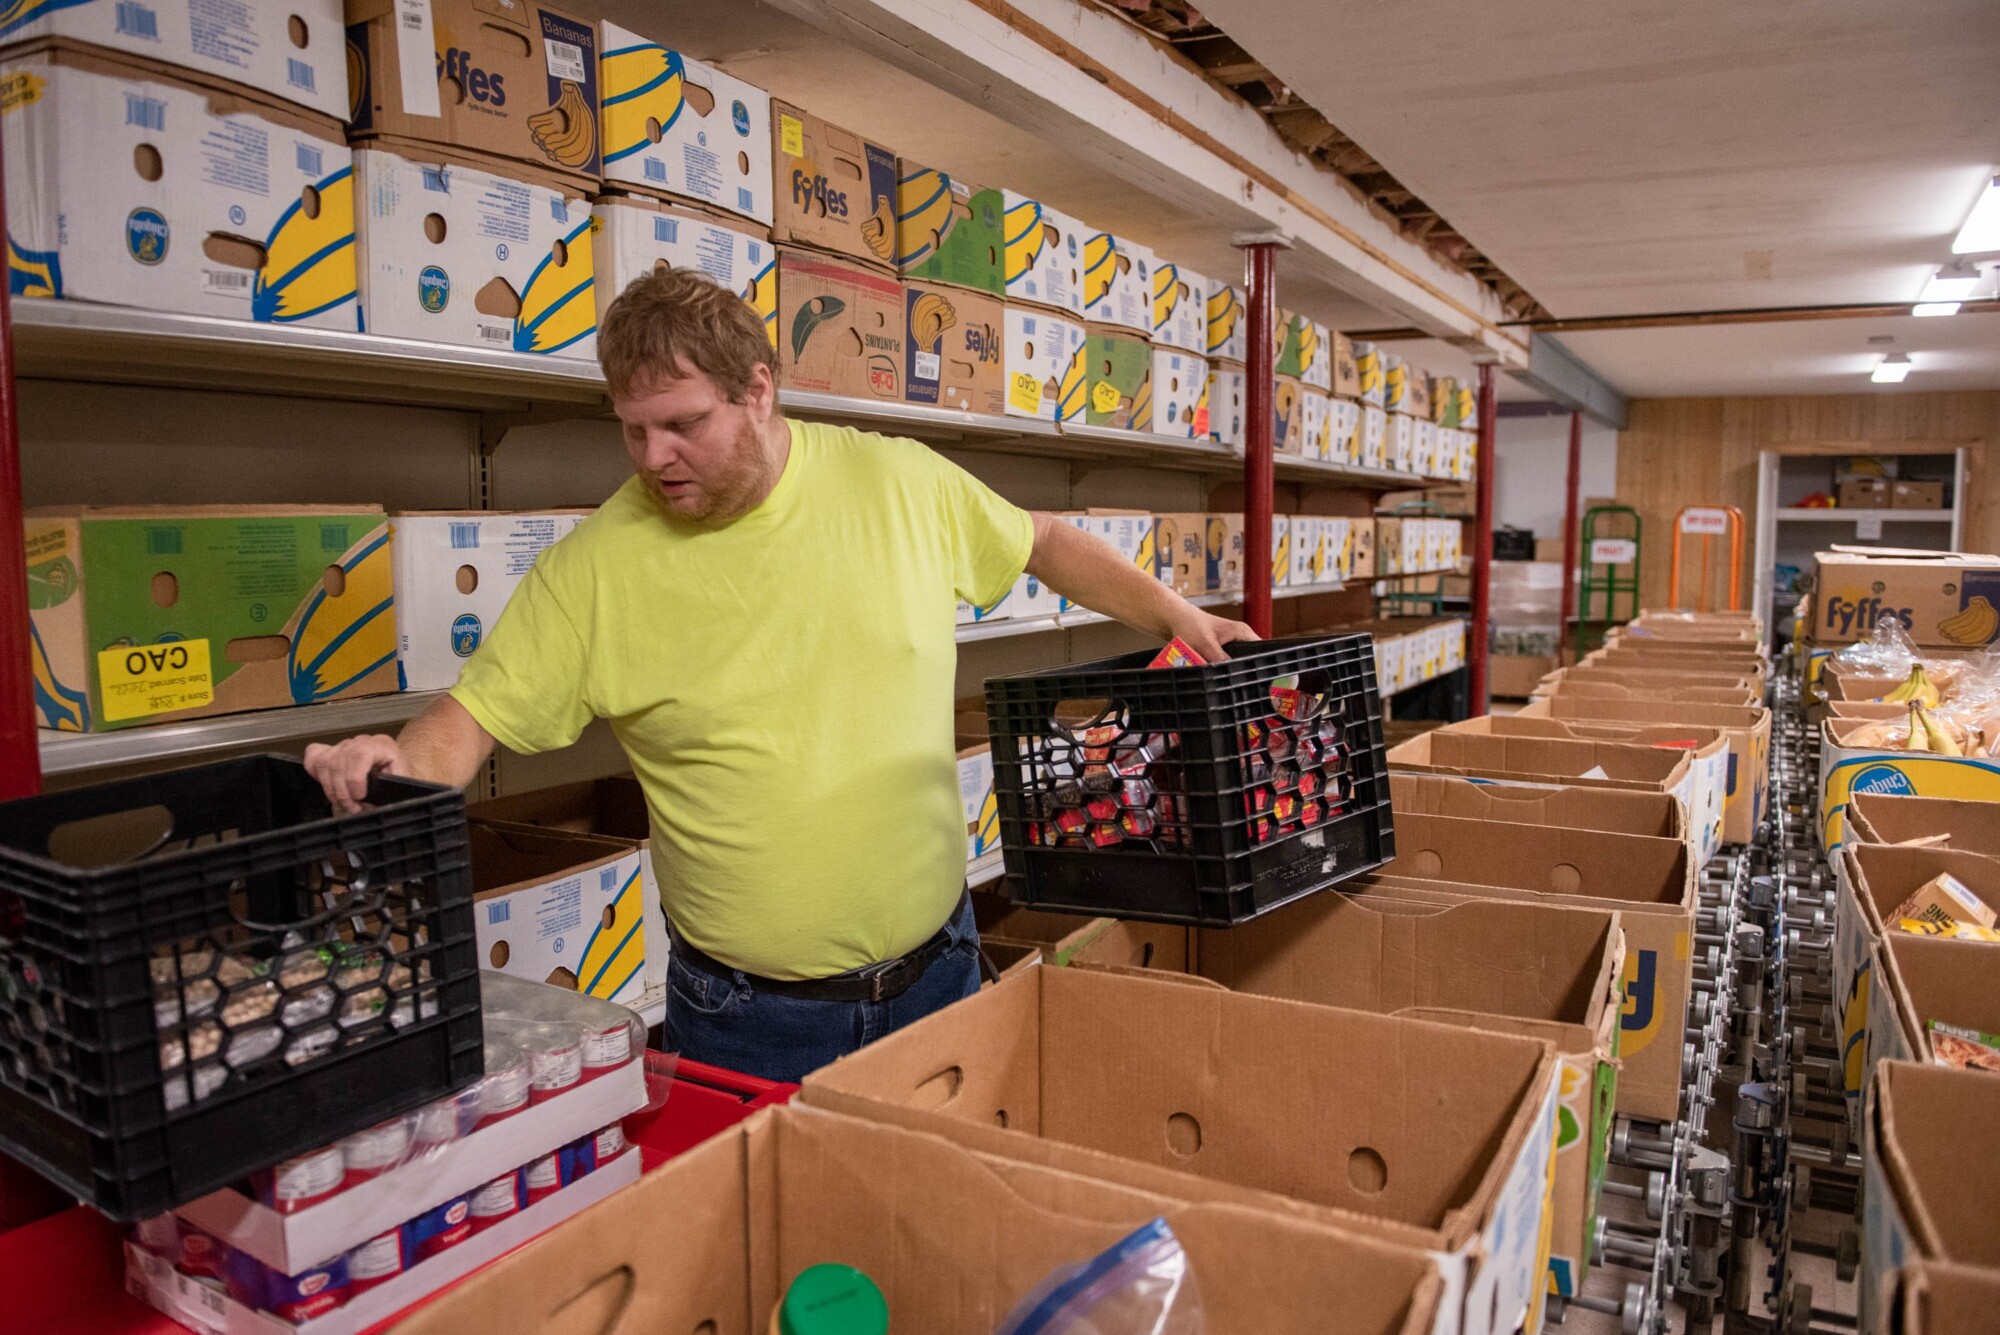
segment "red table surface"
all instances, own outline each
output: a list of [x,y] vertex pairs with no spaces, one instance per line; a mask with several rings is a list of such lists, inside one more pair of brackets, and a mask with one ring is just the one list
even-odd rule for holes
[[[125,1292],[122,1229],[90,1208],[80,1206],[0,1235],[0,1335],[181,1335],[186,1329]],[[690,1061],[680,1061],[673,1071],[667,1099],[660,1109],[634,1114],[624,1122],[628,1136],[641,1152],[642,1169],[649,1171],[765,1107],[786,1102],[796,1093],[796,1085],[774,1083]],[[388,1330],[412,1308],[373,1327],[369,1335]],[[649,1086],[660,1078],[649,1069]]]

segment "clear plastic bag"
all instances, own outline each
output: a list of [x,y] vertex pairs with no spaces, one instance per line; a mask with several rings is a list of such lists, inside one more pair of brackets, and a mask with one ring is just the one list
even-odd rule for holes
[[1870,639],[1854,642],[1833,655],[1837,662],[1872,676],[1894,677],[1907,675],[1918,654],[1902,624],[1893,617],[1886,616],[1879,620]]
[[1095,1257],[1056,1270],[1017,1304],[998,1328],[995,1335],[1201,1335],[1205,1329],[1198,1289],[1185,1251],[1163,1217],[1154,1219]]

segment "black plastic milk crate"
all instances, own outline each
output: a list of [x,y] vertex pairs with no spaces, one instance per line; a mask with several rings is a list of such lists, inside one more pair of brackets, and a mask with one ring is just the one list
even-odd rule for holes
[[481,1074],[484,1054],[463,794],[431,784],[378,776],[360,815],[334,816],[318,784],[290,757],[256,756],[0,804],[0,1147],[115,1219],[144,1218],[466,1086]]
[[1395,854],[1372,638],[1359,634],[1236,644],[1226,664],[1153,669],[1151,651],[989,680],[986,686],[996,792],[1010,894],[1021,905],[1146,920],[1226,927],[1380,866]]

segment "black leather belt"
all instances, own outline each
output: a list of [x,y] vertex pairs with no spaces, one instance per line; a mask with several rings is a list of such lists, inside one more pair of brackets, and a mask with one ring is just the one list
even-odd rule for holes
[[824,979],[798,980],[771,979],[732,968],[695,947],[669,924],[672,953],[691,967],[724,981],[734,981],[740,974],[755,991],[810,1000],[853,1002],[881,1002],[898,996],[909,989],[950,945],[947,927],[964,911],[965,901],[962,897],[945,926],[914,950],[902,956]]

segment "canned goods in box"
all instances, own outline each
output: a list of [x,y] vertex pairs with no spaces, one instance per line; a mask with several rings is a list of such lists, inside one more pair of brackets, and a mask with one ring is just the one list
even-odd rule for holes
[[265,1310],[292,1324],[300,1324],[322,1316],[342,1306],[347,1299],[349,1282],[344,1255],[320,1266],[292,1275],[281,1274],[244,1252],[230,1252],[226,1285],[231,1296],[244,1305]]
[[477,1189],[470,1198],[470,1215],[473,1233],[481,1232],[517,1214],[523,1207],[521,1173],[516,1169],[494,1179]]
[[533,1161],[522,1170],[526,1190],[526,1203],[531,1206],[556,1193],[563,1186],[561,1156],[559,1151],[550,1153]]
[[425,1151],[433,1151],[469,1134],[479,1124],[482,1098],[480,1085],[469,1088],[433,1101],[417,1111],[414,1137],[418,1147]]
[[529,1041],[529,1056],[531,1072],[530,1103],[539,1104],[579,1084],[582,1077],[582,1035],[568,1026],[547,1025],[536,1027]]
[[441,1204],[418,1216],[406,1225],[410,1233],[411,1253],[418,1262],[444,1251],[464,1240],[472,1234],[469,1197],[459,1196]]
[[292,1213],[309,1208],[333,1196],[343,1188],[345,1176],[345,1158],[340,1146],[330,1146],[281,1162],[259,1176],[259,1198],[262,1203],[282,1213]]
[[413,1123],[411,1118],[397,1117],[349,1137],[339,1143],[345,1162],[344,1186],[352,1187],[396,1168],[408,1155],[412,1143]]
[[593,1020],[585,1031],[582,1055],[583,1072],[586,1080],[623,1066],[632,1057],[632,1019],[622,1017],[601,1025]]
[[192,1278],[221,1280],[225,1275],[227,1248],[214,1238],[191,1227],[184,1227],[181,1234],[176,1269]]
[[350,1295],[358,1295],[401,1274],[406,1267],[407,1240],[403,1226],[398,1226],[360,1245],[348,1253],[347,1262]]
[[531,1069],[527,1054],[515,1046],[488,1040],[484,1047],[485,1074],[478,1086],[478,1114],[481,1124],[506,1117],[528,1105],[531,1085]]
[[572,1180],[587,1175],[607,1163],[625,1150],[627,1143],[623,1135],[622,1124],[613,1123],[573,1143],[564,1150],[570,1159]]

